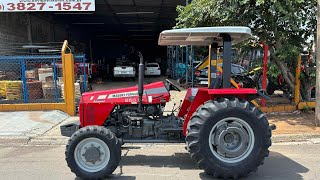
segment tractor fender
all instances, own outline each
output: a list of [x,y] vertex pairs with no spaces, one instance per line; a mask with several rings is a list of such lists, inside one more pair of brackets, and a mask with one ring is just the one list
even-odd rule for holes
[[197,110],[200,107],[206,102],[212,100],[219,98],[232,97],[245,100],[250,101],[259,97],[265,98],[267,100],[271,99],[267,96],[266,96],[264,92],[259,91],[255,89],[247,88],[235,89],[229,88],[231,89],[219,89],[197,88],[189,88],[182,104],[179,112],[178,113],[178,117],[183,118],[184,118],[183,133],[183,135],[186,135],[187,127],[189,121],[192,116]]

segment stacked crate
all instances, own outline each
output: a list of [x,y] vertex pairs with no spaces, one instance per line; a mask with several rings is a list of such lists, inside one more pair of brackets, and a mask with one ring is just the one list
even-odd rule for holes
[[11,100],[21,100],[22,98],[22,81],[6,81],[6,99]]
[[51,68],[39,68],[38,73],[39,71],[39,80],[42,81],[42,87],[45,100],[46,99],[54,99],[55,97],[55,90],[56,90],[54,86],[53,73],[53,69]]
[[5,73],[6,72],[0,71],[0,79],[1,81],[6,80],[6,76],[7,77]]
[[6,97],[6,81],[0,81],[0,90],[1,98],[5,99]]
[[39,68],[38,71],[39,81],[44,82],[46,82],[46,78],[49,77],[53,77],[53,69],[51,68]]
[[[81,97],[81,93],[80,84],[78,83],[74,83],[75,89],[75,96],[76,98],[80,98]],[[64,84],[61,84],[61,92],[63,99],[64,97]]]
[[29,81],[31,82],[27,82],[27,90],[29,97],[29,99],[39,99],[43,98],[42,82],[40,81]]
[[37,80],[38,78],[38,70],[37,69],[34,69],[30,70],[26,70],[25,75],[26,75],[26,79],[31,80]]

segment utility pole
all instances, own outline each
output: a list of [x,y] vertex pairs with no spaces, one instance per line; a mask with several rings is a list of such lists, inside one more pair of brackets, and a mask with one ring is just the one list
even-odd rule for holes
[[320,126],[320,9],[319,11],[320,5],[320,0],[318,0],[317,3],[318,10],[317,11],[317,36],[316,53],[316,99],[315,116],[315,122],[316,126]]

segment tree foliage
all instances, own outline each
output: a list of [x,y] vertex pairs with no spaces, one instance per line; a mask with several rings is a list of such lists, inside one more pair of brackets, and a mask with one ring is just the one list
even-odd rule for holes
[[316,28],[316,22],[317,0],[193,0],[192,3],[185,7],[181,5],[177,7],[178,15],[176,28],[213,26],[247,26],[251,28],[254,36],[259,38],[257,42],[262,41],[269,45],[270,55],[270,60],[275,63],[282,73],[286,82],[287,82],[293,91],[294,89],[294,79],[293,72],[289,70],[294,67],[298,54],[302,51],[303,47],[311,46],[307,40],[315,34]]

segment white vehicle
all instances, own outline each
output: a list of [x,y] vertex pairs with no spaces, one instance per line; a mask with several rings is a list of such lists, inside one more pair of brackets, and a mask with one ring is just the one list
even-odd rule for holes
[[158,63],[146,63],[145,70],[145,75],[148,76],[160,76],[161,74],[161,72],[160,67]]
[[135,80],[136,71],[135,68],[132,63],[124,61],[118,61],[115,67],[114,68],[113,74],[115,78],[133,78],[131,79]]

